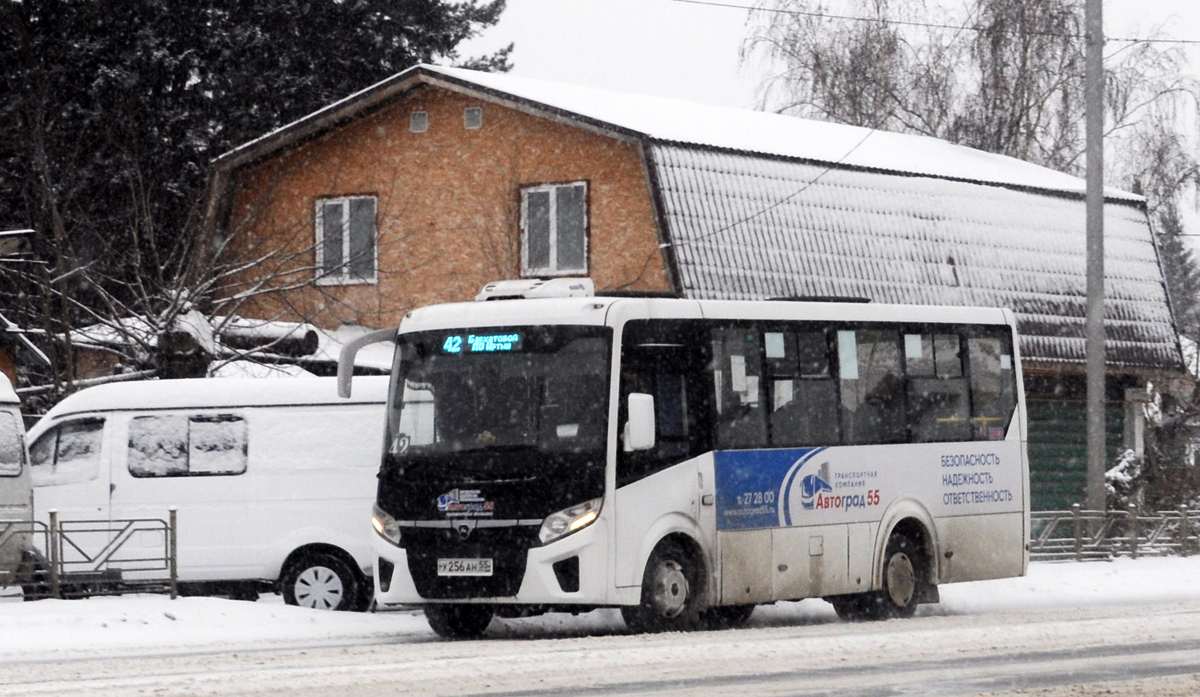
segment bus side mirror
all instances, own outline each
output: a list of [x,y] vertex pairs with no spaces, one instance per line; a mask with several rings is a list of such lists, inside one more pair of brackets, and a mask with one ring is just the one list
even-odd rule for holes
[[625,425],[623,437],[625,452],[629,452],[653,449],[656,443],[656,425],[653,395],[638,393],[630,393],[628,397],[628,419]]
[[344,345],[339,355],[337,378],[337,385],[338,395],[342,398],[350,398],[355,356],[364,346],[375,343],[386,342],[397,343],[398,328],[386,328],[373,331],[358,337]]

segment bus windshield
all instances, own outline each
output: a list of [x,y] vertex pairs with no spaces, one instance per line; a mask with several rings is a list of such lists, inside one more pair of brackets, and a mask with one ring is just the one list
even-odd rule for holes
[[388,418],[388,459],[404,461],[428,455],[473,451],[524,450],[558,453],[603,453],[607,428],[611,342],[611,330],[604,327],[540,326],[444,330],[403,334],[399,339]]

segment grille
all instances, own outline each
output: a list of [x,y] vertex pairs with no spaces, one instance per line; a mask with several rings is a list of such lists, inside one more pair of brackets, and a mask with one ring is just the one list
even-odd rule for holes
[[[528,549],[537,545],[537,526],[501,528],[479,528],[474,530],[467,541],[461,540],[455,530],[448,528],[415,528],[405,532],[405,543],[410,571],[417,590],[423,599],[460,599],[516,596],[525,573]],[[489,577],[446,577],[437,575],[437,562],[438,558],[493,558],[493,575]]]

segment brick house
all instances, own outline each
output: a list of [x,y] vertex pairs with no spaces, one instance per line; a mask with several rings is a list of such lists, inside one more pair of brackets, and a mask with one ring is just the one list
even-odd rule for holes
[[[471,298],[488,280],[587,274],[601,290],[668,291],[692,297],[856,296],[891,303],[1006,306],[1018,314],[1030,406],[1035,508],[1055,508],[1080,499],[1084,467],[1083,403],[1085,286],[1084,181],[1045,168],[927,138],[449,68],[416,66],[221,156],[214,163],[205,219],[247,268],[222,291],[229,311],[261,319],[311,322],[331,330],[341,324],[392,325],[412,306]],[[1142,197],[1110,189],[1106,211],[1107,322],[1112,449],[1121,445],[1127,395],[1182,374],[1182,360],[1154,239]]]

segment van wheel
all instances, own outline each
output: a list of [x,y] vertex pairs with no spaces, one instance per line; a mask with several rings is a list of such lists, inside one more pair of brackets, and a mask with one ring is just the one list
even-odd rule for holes
[[681,545],[671,540],[663,540],[650,555],[643,578],[641,602],[638,606],[622,607],[621,612],[627,626],[635,632],[684,631],[700,627],[701,599],[700,571],[697,564]]
[[321,610],[352,610],[360,605],[360,590],[363,585],[355,571],[340,558],[328,553],[311,551],[305,553],[289,565],[282,578],[282,593],[286,604]]
[[424,612],[431,629],[440,636],[450,639],[473,639],[482,636],[491,622],[494,615],[494,609],[488,605],[460,604],[449,605],[433,604],[425,606]]

